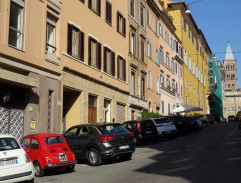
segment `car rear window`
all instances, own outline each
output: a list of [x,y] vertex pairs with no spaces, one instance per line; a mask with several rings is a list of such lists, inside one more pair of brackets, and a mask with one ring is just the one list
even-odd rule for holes
[[149,120],[145,121],[141,121],[140,123],[140,126],[144,128],[153,127],[154,125],[153,121]]
[[0,138],[0,151],[4,151],[18,149],[22,148],[20,146],[14,138]]
[[172,122],[167,118],[162,118],[160,119],[156,119],[154,120],[156,124],[167,123]]
[[99,130],[104,134],[117,134],[123,132],[127,132],[129,131],[125,129],[125,128],[118,124],[107,124],[109,125],[104,125],[99,127]]
[[64,143],[64,141],[62,137],[60,136],[49,136],[51,137],[46,137],[45,140],[46,144],[50,145],[53,144]]

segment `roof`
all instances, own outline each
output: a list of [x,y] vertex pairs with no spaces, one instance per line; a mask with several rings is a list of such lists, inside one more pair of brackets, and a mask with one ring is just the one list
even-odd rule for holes
[[229,41],[228,42],[226,54],[225,60],[235,60],[235,59],[232,52]]

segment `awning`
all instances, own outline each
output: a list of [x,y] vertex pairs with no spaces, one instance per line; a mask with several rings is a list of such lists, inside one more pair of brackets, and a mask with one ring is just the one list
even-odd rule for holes
[[184,112],[197,111],[202,111],[203,109],[199,107],[188,105],[182,105],[172,110],[173,113],[180,113]]

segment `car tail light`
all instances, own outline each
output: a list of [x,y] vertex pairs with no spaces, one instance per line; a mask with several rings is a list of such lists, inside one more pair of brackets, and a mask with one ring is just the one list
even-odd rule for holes
[[31,161],[31,160],[28,154],[25,154],[26,163],[32,162]]
[[99,137],[100,141],[106,141],[110,140],[114,138],[114,136],[101,136],[103,137]]
[[140,130],[140,123],[138,121],[137,124],[136,129],[139,130]]
[[129,134],[130,137],[134,137],[134,134],[132,133]]
[[51,164],[51,160],[53,160],[49,157],[46,157],[46,160],[48,164]]
[[76,160],[75,154],[73,153],[72,152],[73,160]]

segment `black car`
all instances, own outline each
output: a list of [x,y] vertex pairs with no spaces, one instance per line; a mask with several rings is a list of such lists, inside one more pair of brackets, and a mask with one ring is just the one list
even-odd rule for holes
[[198,124],[197,119],[199,119],[195,116],[183,116],[187,121],[190,129],[192,130],[190,131],[197,131],[201,129],[200,126],[200,124]]
[[234,115],[229,115],[228,118],[228,122],[232,122],[236,121],[236,116]]
[[154,123],[152,120],[146,120],[140,121],[135,120],[131,121],[127,121],[122,124],[123,127],[134,134],[134,136],[136,143],[137,144],[141,142],[155,142],[157,141],[158,133]]
[[165,116],[168,118],[175,124],[177,131],[177,135],[181,135],[179,136],[185,135],[191,131],[191,129],[188,123],[187,118],[186,120],[183,116],[179,115],[174,115],[176,116]]
[[103,160],[115,157],[117,156],[122,159],[127,160],[131,159],[132,154],[135,150],[134,135],[123,127],[118,123],[97,123],[93,124],[86,124],[74,126],[68,129],[63,135],[68,143],[72,151],[75,155],[77,159],[87,159],[90,165],[97,166],[101,164]]

